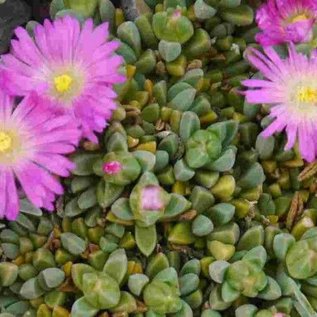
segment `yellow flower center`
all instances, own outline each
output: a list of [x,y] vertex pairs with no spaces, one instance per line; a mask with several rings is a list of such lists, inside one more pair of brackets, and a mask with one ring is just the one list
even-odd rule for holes
[[9,151],[11,149],[12,145],[12,140],[11,136],[7,133],[2,131],[0,131],[0,152],[4,153]]
[[69,91],[71,88],[73,82],[73,78],[67,74],[63,74],[63,75],[58,76],[54,78],[54,82],[56,90],[60,93],[64,93]]
[[291,22],[293,23],[307,20],[308,19],[310,18],[308,17],[307,16],[307,15],[303,13],[303,14],[298,15],[293,18],[292,18]]
[[302,87],[298,90],[297,95],[297,100],[298,102],[311,103],[317,103],[317,89],[315,89],[308,87]]

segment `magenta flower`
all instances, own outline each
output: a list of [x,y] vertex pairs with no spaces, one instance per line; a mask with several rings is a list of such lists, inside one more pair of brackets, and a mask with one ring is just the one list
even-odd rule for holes
[[122,169],[122,166],[120,162],[116,161],[110,161],[112,162],[108,162],[103,165],[103,170],[106,174],[110,174],[111,175],[119,173]]
[[36,206],[52,211],[55,197],[63,193],[63,188],[54,175],[66,177],[74,167],[73,163],[63,156],[74,151],[80,136],[80,132],[72,119],[67,115],[56,116],[49,111],[41,108],[37,105],[36,100],[33,96],[27,97],[14,109],[14,104],[12,99],[5,95],[0,89],[0,218],[6,218],[9,220],[16,220],[19,210],[18,187],[22,189],[30,201]]
[[294,45],[291,45],[289,49],[289,58],[282,60],[278,55],[273,48],[264,48],[265,54],[251,48],[248,58],[251,63],[262,72],[266,79],[254,79],[246,80],[242,83],[251,90],[245,91],[247,102],[255,104],[259,104],[264,103],[272,106],[270,116],[275,120],[261,133],[265,138],[279,131],[286,130],[288,141],[285,148],[287,150],[293,147],[298,138],[299,147],[302,157],[307,161],[311,162],[317,157],[317,80],[317,59],[315,56],[309,57],[296,52]]
[[82,136],[96,143],[97,139],[93,132],[102,132],[116,107],[114,99],[116,95],[113,89],[113,85],[124,81],[125,77],[118,72],[119,66],[123,63],[123,58],[113,53],[119,46],[119,42],[107,40],[108,36],[108,24],[106,23],[94,28],[92,20],[87,20],[81,27],[79,22],[73,17],[67,16],[53,21],[45,20],[44,25],[37,26],[34,31],[34,40],[29,35],[26,30],[20,27],[15,32],[17,39],[11,41],[12,47],[11,53],[2,56],[2,85],[11,95],[26,96],[32,91],[36,91],[41,97],[43,107],[49,106],[59,113],[69,113],[81,126]]
[[159,210],[163,208],[164,208],[164,201],[163,203],[161,188],[158,186],[153,186],[155,185],[151,186],[148,186],[142,189],[142,197],[141,195],[142,209],[145,210]]
[[296,43],[309,41],[312,37],[312,29],[317,17],[317,0],[268,0],[267,3],[262,5],[258,10],[256,16],[256,20],[260,29],[263,31],[256,36],[257,41],[262,45],[267,46],[283,43],[290,42]]
[[182,11],[180,9],[176,9],[173,13],[172,15],[172,19],[177,21],[182,15]]

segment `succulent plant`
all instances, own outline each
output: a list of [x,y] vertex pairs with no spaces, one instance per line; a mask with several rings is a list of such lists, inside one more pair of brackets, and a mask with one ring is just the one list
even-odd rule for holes
[[[21,214],[16,222],[0,222],[0,317],[132,316],[157,317],[161,316],[244,317],[315,317],[317,312],[316,251],[317,202],[316,197],[316,163],[307,164],[301,159],[297,148],[284,152],[285,138],[282,134],[263,139],[259,131],[270,123],[269,112],[265,105],[250,106],[241,93],[241,81],[256,75],[244,57],[247,46],[255,46],[253,19],[257,1],[223,0],[146,0],[149,10],[132,21],[126,20],[122,10],[114,7],[110,0],[89,1],[53,0],[51,6],[51,18],[72,14],[82,21],[90,17],[97,24],[109,21],[111,37],[121,42],[117,52],[126,61],[122,70],[128,81],[116,86],[118,106],[108,127],[99,137],[99,144],[83,141],[78,151],[71,156],[76,166],[71,177],[65,180],[65,193],[56,205],[56,213],[44,214],[21,197]],[[35,25],[30,22],[27,27],[31,34]]]
[[237,299],[241,294],[247,297],[255,298],[254,297],[273,300],[279,298],[281,295],[281,291],[277,282],[270,277],[267,277],[263,270],[265,264],[267,259],[267,255],[263,246],[258,246],[246,252],[242,259],[230,264],[225,261],[216,261],[211,264],[209,269],[212,278],[215,282],[222,283],[221,288],[221,293],[222,299],[226,302],[231,302]]

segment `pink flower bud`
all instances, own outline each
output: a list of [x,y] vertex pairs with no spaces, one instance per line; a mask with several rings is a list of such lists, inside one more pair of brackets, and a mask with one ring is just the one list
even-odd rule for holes
[[176,9],[173,13],[172,15],[172,19],[174,20],[178,20],[178,17],[179,19],[182,15],[182,13],[180,9]]
[[119,173],[122,169],[122,166],[120,162],[116,161],[112,161],[105,163],[103,166],[103,170],[106,174],[110,174],[110,175]]
[[149,186],[144,188],[143,188],[141,196],[142,209],[149,210],[159,210],[163,208],[164,204],[161,197],[161,190],[159,186]]

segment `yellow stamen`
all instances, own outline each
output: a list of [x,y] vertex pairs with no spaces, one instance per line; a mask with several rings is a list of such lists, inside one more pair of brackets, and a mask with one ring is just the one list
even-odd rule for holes
[[63,74],[63,75],[58,76],[54,78],[54,82],[56,90],[60,93],[64,93],[70,90],[71,89],[72,81],[73,83],[73,78],[67,74]]
[[292,18],[291,22],[293,23],[307,20],[310,18],[305,14],[301,14],[299,15],[298,15],[293,18]]
[[8,133],[0,131],[0,152],[4,153],[10,150],[12,146],[12,139],[10,135]]
[[308,87],[302,87],[298,90],[297,95],[297,100],[298,102],[311,103],[317,103],[317,89],[315,89]]

